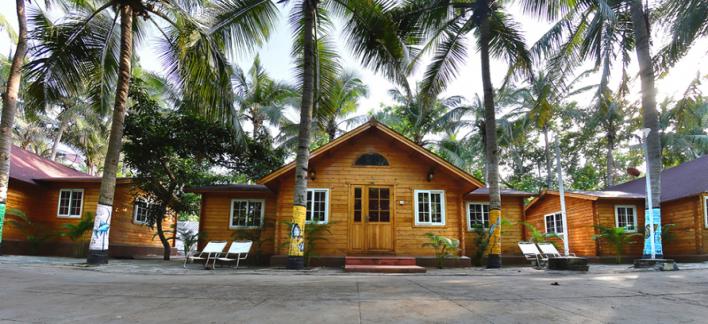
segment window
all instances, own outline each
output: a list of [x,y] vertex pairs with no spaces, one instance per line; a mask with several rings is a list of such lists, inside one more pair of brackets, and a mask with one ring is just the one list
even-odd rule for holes
[[385,157],[377,153],[369,153],[361,155],[356,161],[354,165],[361,166],[388,166],[389,164]]
[[385,223],[390,221],[390,190],[387,188],[376,188],[372,187],[368,189],[368,222],[383,222]]
[[321,223],[323,224],[328,222],[329,204],[329,189],[307,189],[306,222],[313,223]]
[[141,199],[136,199],[134,203],[134,207],[133,222],[136,224],[146,224],[148,217],[148,212],[151,206],[152,205]]
[[264,200],[234,199],[231,202],[230,228],[258,228],[262,226],[264,214]]
[[558,212],[553,214],[545,215],[545,221],[546,233],[550,233],[563,234],[563,226],[562,213]]
[[705,227],[708,228],[708,196],[704,197],[704,213]]
[[415,225],[433,225],[438,226],[445,225],[445,193],[441,190],[415,190],[414,194],[415,216]]
[[467,204],[468,224],[468,229],[470,230],[475,227],[489,228],[489,204],[485,202],[471,202]]
[[616,227],[623,227],[626,231],[631,232],[637,232],[637,216],[636,207],[631,205],[615,205],[615,213]]
[[65,218],[80,218],[82,213],[84,190],[82,189],[61,189],[59,194],[58,209],[57,216]]

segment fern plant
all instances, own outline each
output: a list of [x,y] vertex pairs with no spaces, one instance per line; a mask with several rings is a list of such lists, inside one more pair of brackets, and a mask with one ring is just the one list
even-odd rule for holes
[[[318,242],[327,242],[328,240],[325,235],[325,233],[331,235],[330,226],[336,222],[331,222],[329,223],[310,223],[306,224],[304,233],[305,247],[303,256],[305,263],[305,267],[309,267],[311,263],[312,258],[318,255],[315,251]],[[293,223],[289,221],[283,221],[282,224],[286,225],[288,229],[293,227]],[[289,246],[289,241],[281,243],[280,247],[285,247]]]
[[34,254],[38,253],[42,245],[47,241],[55,237],[55,234],[49,231],[43,226],[37,226],[40,224],[35,224],[22,210],[14,208],[9,208],[6,214],[7,218],[7,223],[20,231],[25,236],[25,240],[29,243],[30,253]]
[[73,242],[74,248],[73,253],[75,257],[83,257],[88,251],[88,246],[85,234],[91,231],[93,227],[94,218],[92,212],[86,212],[79,222],[75,224],[71,223],[63,224],[65,231],[59,233],[60,236],[69,238]]
[[442,269],[444,266],[444,261],[446,257],[453,255],[452,253],[455,253],[460,250],[460,241],[456,239],[453,239],[430,232],[424,234],[430,241],[421,245],[424,247],[430,247],[434,249],[437,262],[438,268]]
[[600,233],[592,236],[594,240],[604,240],[608,243],[614,248],[616,256],[616,261],[619,265],[622,261],[622,255],[624,252],[627,245],[635,243],[632,238],[641,235],[640,233],[635,233],[627,232],[624,227],[608,227],[599,225],[595,227]]
[[563,240],[563,237],[555,233],[545,233],[541,231],[531,224],[526,222],[521,222],[526,228],[529,232],[530,236],[528,239],[530,242],[537,243],[551,243],[557,248],[556,244],[557,240]]
[[482,260],[484,256],[486,250],[489,243],[489,235],[488,231],[479,224],[476,224],[471,226],[471,232],[476,234],[472,242],[475,249],[472,255],[472,261],[474,265],[479,266],[482,264]]

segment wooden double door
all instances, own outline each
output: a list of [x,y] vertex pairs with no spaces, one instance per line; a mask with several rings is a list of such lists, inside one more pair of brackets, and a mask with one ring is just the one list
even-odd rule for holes
[[393,219],[394,215],[393,194],[393,186],[371,185],[352,185],[350,191],[349,238],[351,252],[364,254],[387,253],[393,252]]

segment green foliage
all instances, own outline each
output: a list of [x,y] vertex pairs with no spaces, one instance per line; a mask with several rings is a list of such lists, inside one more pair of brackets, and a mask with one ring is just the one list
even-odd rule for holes
[[68,223],[63,225],[65,230],[59,233],[60,236],[69,237],[74,244],[74,257],[83,257],[88,251],[88,247],[85,233],[90,233],[93,227],[94,221],[93,213],[87,211],[77,224]]
[[552,243],[555,247],[557,240],[564,239],[556,233],[545,233],[541,231],[531,224],[526,222],[521,222],[524,226],[530,233],[529,241],[535,243]]
[[[319,255],[315,252],[318,242],[325,242],[329,241],[326,236],[327,234],[331,235],[332,233],[330,229],[331,225],[335,222],[330,222],[328,223],[307,223],[305,226],[304,236],[305,240],[304,259],[306,268],[310,266],[312,257]],[[284,221],[281,223],[291,229],[294,223],[288,221]],[[281,247],[289,247],[289,241],[281,243]]]
[[11,225],[20,231],[25,236],[25,240],[29,242],[30,246],[30,253],[38,253],[42,245],[47,241],[56,237],[56,234],[47,230],[45,226],[35,223],[21,210],[14,208],[8,208],[6,215],[6,220],[7,224]]
[[430,241],[421,245],[424,247],[430,247],[434,249],[436,258],[437,259],[438,267],[442,269],[444,265],[445,258],[453,255],[453,253],[457,253],[460,249],[460,241],[456,239],[453,239],[430,232],[424,234]]
[[593,236],[593,240],[604,240],[608,243],[614,248],[616,256],[616,260],[619,265],[622,260],[622,256],[627,245],[636,243],[633,238],[642,235],[639,233],[633,233],[627,232],[624,227],[608,227],[599,225],[595,227],[600,233]]
[[475,249],[472,256],[472,261],[474,265],[478,266],[482,265],[482,260],[489,243],[490,236],[488,230],[484,229],[481,225],[474,225],[471,229],[472,232],[475,233],[474,239],[472,243]]
[[177,238],[183,242],[183,251],[186,257],[194,246],[198,243],[200,239],[206,239],[206,232],[194,232],[189,229],[185,228],[177,228]]

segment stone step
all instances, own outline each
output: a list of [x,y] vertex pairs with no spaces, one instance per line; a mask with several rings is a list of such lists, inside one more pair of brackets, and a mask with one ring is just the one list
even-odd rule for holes
[[416,257],[386,256],[346,256],[345,259],[345,265],[379,265],[402,266],[416,266]]
[[426,273],[426,268],[418,266],[412,265],[345,265],[344,272],[351,272],[374,273]]

